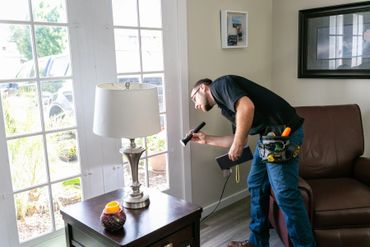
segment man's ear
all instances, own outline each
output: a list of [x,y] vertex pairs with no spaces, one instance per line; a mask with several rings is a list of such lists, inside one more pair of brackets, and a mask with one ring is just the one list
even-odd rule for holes
[[201,90],[204,92],[206,92],[208,88],[205,84],[202,83],[200,86]]

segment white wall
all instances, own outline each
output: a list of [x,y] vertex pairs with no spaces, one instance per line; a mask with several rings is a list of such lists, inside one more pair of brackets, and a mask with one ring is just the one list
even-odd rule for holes
[[[355,103],[359,104],[362,112],[365,136],[365,155],[370,156],[370,103],[370,79],[297,79],[298,37],[298,11],[302,9],[313,8],[361,1],[335,0],[322,0],[318,1],[306,0],[268,0],[256,1],[236,0],[232,1],[210,0],[187,0],[188,36],[189,91],[197,80],[206,77],[214,79],[223,74],[238,74],[253,80],[283,96],[293,105],[318,105]],[[193,201],[203,206],[208,205],[217,201],[224,181],[222,175],[214,161],[214,157],[228,150],[195,144],[191,144],[191,158]],[[219,13],[220,9],[247,11],[249,15],[249,47],[245,49],[221,49],[219,25]],[[190,125],[195,126],[201,121],[206,121],[205,131],[212,134],[231,134],[231,128],[229,123],[221,117],[218,109],[214,109],[208,113],[196,112],[192,103],[189,103]],[[249,166],[243,166],[240,184],[236,184],[234,179],[230,180],[225,196],[236,193],[245,189],[245,178],[249,170]]]
[[297,79],[298,39],[298,11],[304,9],[335,5],[362,1],[334,0],[322,0],[318,1],[306,0],[275,0],[273,3],[273,11],[272,28],[273,32],[272,39],[272,86],[273,90],[290,101],[294,105],[315,105],[338,104],[356,103],[360,106],[362,113],[365,136],[365,155],[370,156],[370,83],[369,79]]
[[[207,77],[213,79],[225,74],[235,74],[244,76],[266,87],[271,88],[271,61],[272,33],[271,29],[272,15],[272,0],[247,1],[243,0],[224,1],[218,0],[191,0],[187,1],[188,37],[189,91],[197,80]],[[218,148],[191,143],[192,182],[193,202],[205,206],[218,200],[224,181],[222,174],[214,159],[218,154],[227,153],[227,149]],[[220,12],[223,9],[243,11],[248,11],[249,31],[249,47],[242,49],[222,49],[220,38]],[[231,125],[221,115],[216,106],[210,113],[196,112],[193,103],[189,101],[190,127],[196,126],[200,121],[204,121],[208,124],[203,128],[205,132],[212,134],[231,134]],[[245,178],[249,170],[249,165],[244,165],[241,170],[240,183],[236,184],[233,176],[230,180],[224,196],[233,194],[246,188]]]

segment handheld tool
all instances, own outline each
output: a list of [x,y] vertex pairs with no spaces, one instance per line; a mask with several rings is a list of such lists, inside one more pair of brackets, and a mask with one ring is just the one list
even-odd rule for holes
[[185,147],[186,145],[191,139],[193,135],[193,133],[197,133],[200,129],[204,127],[206,124],[205,122],[201,122],[198,126],[187,134],[184,138],[180,140],[180,143]]

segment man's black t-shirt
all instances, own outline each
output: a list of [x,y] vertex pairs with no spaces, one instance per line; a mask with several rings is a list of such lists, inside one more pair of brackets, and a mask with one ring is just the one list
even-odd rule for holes
[[222,115],[232,122],[235,128],[235,114],[236,116],[235,104],[241,97],[246,96],[254,103],[254,116],[252,126],[249,134],[263,134],[267,127],[272,127],[278,125],[286,125],[294,128],[298,127],[303,123],[303,119],[299,117],[293,107],[281,97],[269,90],[243,77],[231,75],[226,75],[214,80],[210,86],[211,92],[217,104],[221,109]]

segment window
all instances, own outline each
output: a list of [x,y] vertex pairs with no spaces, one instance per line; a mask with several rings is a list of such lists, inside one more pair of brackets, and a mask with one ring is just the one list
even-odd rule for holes
[[[330,49],[328,51],[329,65],[329,69],[333,69],[338,68],[346,69],[360,65],[362,63],[364,22],[364,15],[354,14],[352,16],[348,15],[335,15],[329,17],[329,45]],[[319,31],[319,39],[326,34],[320,32],[326,31],[322,27]],[[347,22],[350,17],[352,20],[352,25],[345,24],[345,19]]]
[[60,208],[80,201],[82,196],[81,185],[81,172],[79,159],[78,136],[74,111],[73,88],[73,79],[70,67],[69,30],[66,14],[65,0],[7,0],[0,3],[0,67],[1,102],[2,112],[1,121],[4,121],[7,151],[8,152],[12,186],[12,192],[14,200],[19,242],[25,242],[42,235],[53,232],[65,226],[59,212]]
[[[141,146],[146,147],[146,151],[139,164],[139,181],[148,187],[155,187],[162,190],[167,189],[169,185],[168,180],[168,164],[167,123],[166,101],[165,92],[166,84],[164,79],[166,71],[164,70],[163,47],[162,8],[160,0],[113,0],[112,2],[116,60],[117,80],[122,83],[127,82],[136,82],[153,84],[157,87],[160,107],[161,121],[162,131],[157,134],[137,141]],[[124,165],[125,186],[129,186],[131,183],[130,167],[126,159]],[[123,145],[129,145],[129,140],[123,140]]]

